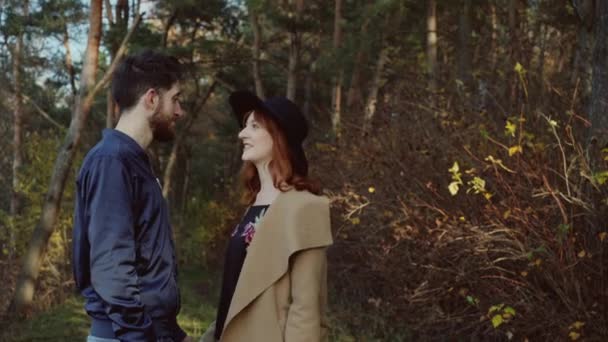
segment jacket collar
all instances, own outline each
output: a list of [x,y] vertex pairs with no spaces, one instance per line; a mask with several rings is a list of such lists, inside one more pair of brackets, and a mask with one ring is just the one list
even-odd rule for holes
[[233,318],[288,271],[290,256],[301,250],[332,245],[332,241],[329,218],[329,205],[319,208],[326,208],[327,213],[316,213],[312,214],[305,209],[312,195],[307,192],[301,192],[294,190],[280,193],[256,226],[255,236],[248,248],[247,253],[231,303],[224,327],[224,332]]

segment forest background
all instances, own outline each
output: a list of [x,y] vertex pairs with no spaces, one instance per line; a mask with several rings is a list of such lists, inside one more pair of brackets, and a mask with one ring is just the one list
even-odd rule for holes
[[606,341],[608,333],[608,0],[507,0],[185,0],[163,1],[119,0],[0,0],[0,219],[0,341],[72,341],[87,336],[88,323],[72,281],[70,255],[75,174],[86,151],[100,138],[101,129],[115,125],[118,114],[106,86],[113,70],[124,54],[154,48],[176,55],[186,66],[183,98],[187,116],[174,143],[153,145],[149,151],[171,210],[185,302],[179,321],[191,335],[200,335],[214,316],[227,233],[245,208],[239,202],[240,147],[236,137],[238,129],[227,105],[227,96],[236,89],[254,90],[260,97],[286,96],[298,104],[313,127],[305,145],[313,176],[320,180],[331,203],[335,243],[329,250],[331,341],[577,340]]

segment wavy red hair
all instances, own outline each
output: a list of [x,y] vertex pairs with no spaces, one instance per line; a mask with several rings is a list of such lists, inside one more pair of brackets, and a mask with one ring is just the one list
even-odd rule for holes
[[[283,192],[293,188],[299,191],[306,190],[318,196],[321,192],[321,187],[319,182],[310,178],[306,175],[296,174],[291,161],[292,155],[285,135],[276,122],[264,112],[258,111],[253,111],[243,116],[243,126],[250,115],[255,115],[256,121],[262,125],[269,133],[273,141],[272,155],[269,170],[275,187]],[[254,203],[257,195],[260,190],[260,182],[257,169],[253,163],[249,161],[245,161],[241,169],[240,176],[243,187],[244,187],[243,200],[245,204],[250,205]]]

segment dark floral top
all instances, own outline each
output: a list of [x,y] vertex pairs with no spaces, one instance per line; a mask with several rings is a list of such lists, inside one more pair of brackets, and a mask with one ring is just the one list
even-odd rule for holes
[[236,286],[247,252],[247,248],[252,241],[256,230],[256,225],[266,212],[269,205],[262,205],[260,206],[253,206],[249,208],[240,223],[234,229],[231,234],[226,253],[222,286],[220,300],[218,307],[216,323],[215,338],[219,340]]

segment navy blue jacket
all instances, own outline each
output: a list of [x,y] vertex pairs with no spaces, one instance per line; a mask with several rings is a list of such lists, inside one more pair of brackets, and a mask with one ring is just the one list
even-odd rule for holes
[[146,153],[134,140],[124,133],[110,129],[105,129],[102,140],[86,155],[76,182],[77,188],[73,235],[73,269],[76,286],[86,298],[85,309],[93,319],[93,327],[107,326],[110,334],[122,341],[141,341],[172,340],[180,342],[186,335],[177,324],[176,317],[180,308],[180,297],[177,282],[177,270],[168,209],[159,182],[153,173]]

